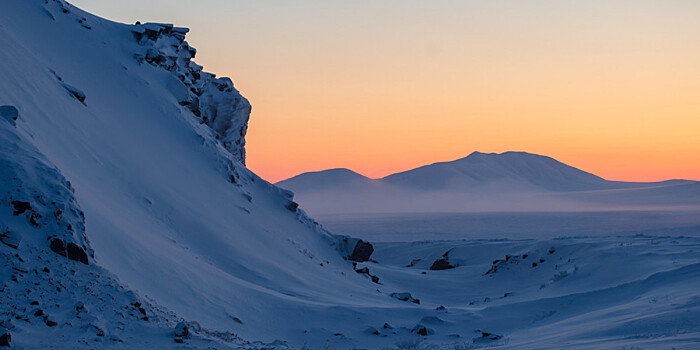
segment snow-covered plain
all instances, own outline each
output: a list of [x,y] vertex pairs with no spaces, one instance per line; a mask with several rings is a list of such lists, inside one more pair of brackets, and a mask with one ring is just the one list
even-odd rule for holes
[[[431,231],[418,232],[419,242],[376,242],[370,261],[354,263],[347,258],[355,241],[329,233],[295,206],[290,193],[271,185],[245,168],[244,140],[250,106],[226,78],[215,78],[192,60],[196,51],[184,41],[186,29],[160,24],[124,25],[92,16],[61,0],[2,0],[0,4],[0,145],[0,341],[19,349],[130,348],[341,349],[420,348],[457,349],[496,347],[519,349],[560,348],[695,348],[700,340],[700,263],[698,238],[625,234],[590,238],[472,239],[467,229],[451,241],[436,240]],[[431,270],[436,261],[452,269]],[[357,235],[371,238],[372,233],[360,228]]]

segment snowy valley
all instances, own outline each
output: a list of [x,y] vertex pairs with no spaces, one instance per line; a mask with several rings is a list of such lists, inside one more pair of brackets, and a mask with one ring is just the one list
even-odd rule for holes
[[[516,180],[541,168],[518,166],[515,159],[499,161],[503,168],[531,169],[503,179],[492,187],[515,189],[518,196],[537,192],[546,197],[538,212],[556,207],[567,213],[583,204],[618,209],[644,202],[640,210],[677,213],[641,226],[628,226],[629,221],[613,222],[590,235],[588,222],[600,219],[502,218],[470,226],[443,216],[444,206],[422,211],[421,215],[438,215],[412,225],[408,217],[357,219],[345,215],[322,226],[312,217],[363,212],[341,205],[314,204],[310,193],[327,186],[334,201],[358,207],[369,201],[388,208],[393,202],[375,202],[371,194],[405,200],[404,186],[427,188],[438,182],[446,186],[435,190],[454,193],[454,186],[488,189],[450,176],[438,181],[433,173],[399,174],[384,180],[388,185],[343,171],[329,180],[312,178],[296,188],[272,185],[246,168],[245,138],[251,106],[228,78],[217,77],[194,62],[196,51],[185,40],[188,29],[160,23],[121,24],[92,15],[61,0],[2,0],[0,6],[0,348],[82,349],[107,348],[146,349],[544,349],[696,348],[700,342],[700,224],[697,219],[698,183],[687,181],[639,185],[609,182],[578,170],[537,158],[556,171],[537,185]],[[392,211],[372,208],[368,211],[405,214],[417,219],[411,206]],[[500,205],[513,199],[506,196],[488,205],[507,211],[518,210]]]

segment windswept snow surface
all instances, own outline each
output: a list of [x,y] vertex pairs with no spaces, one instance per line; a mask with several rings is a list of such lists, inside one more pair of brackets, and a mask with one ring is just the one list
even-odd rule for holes
[[[700,339],[698,238],[638,236],[533,240],[490,240],[436,241],[376,244],[370,262],[350,263],[340,238],[324,230],[295,206],[290,193],[267,183],[245,168],[244,138],[250,106],[227,79],[217,79],[192,61],[195,51],[183,40],[187,29],[161,24],[124,25],[95,17],[59,0],[0,0],[0,107],[0,139],[0,242],[0,342],[10,340],[12,348],[277,348],[459,348],[501,347],[518,349],[559,348],[618,348],[626,346],[694,348]],[[449,270],[430,270],[439,259],[448,260]],[[175,338],[175,329],[190,328],[190,337]]]

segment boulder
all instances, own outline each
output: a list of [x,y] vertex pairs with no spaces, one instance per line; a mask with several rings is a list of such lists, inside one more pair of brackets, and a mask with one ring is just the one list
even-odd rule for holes
[[22,238],[20,234],[16,232],[8,230],[3,231],[5,232],[0,232],[0,242],[1,242],[8,246],[12,248],[17,249]]
[[402,293],[391,293],[390,296],[401,301],[407,302],[411,302],[416,304],[420,304],[420,300],[413,297],[410,293],[404,292]]
[[439,259],[434,262],[430,268],[430,270],[445,270],[455,268],[455,266],[450,263],[447,259]]
[[67,256],[65,244],[63,240],[56,238],[55,238],[51,240],[50,245],[50,249],[54,252],[60,255],[65,257]]
[[30,202],[20,201],[15,200],[10,203],[14,206],[13,216],[18,216],[22,214],[26,211],[28,210],[32,210],[31,204]]
[[83,248],[80,247],[74,243],[68,243],[66,248],[67,252],[67,257],[71,260],[78,261],[86,265],[88,265],[88,257],[86,253]]
[[422,336],[426,336],[434,334],[434,330],[431,329],[421,324],[417,324],[411,331],[413,333],[415,333]]
[[8,332],[6,332],[1,335],[0,336],[0,347],[10,347],[11,345],[11,334]]
[[352,253],[348,259],[353,261],[360,262],[364,262],[369,260],[371,255],[374,250],[373,245],[368,242],[362,241],[364,240],[359,240],[355,246]]
[[86,99],[86,95],[84,92],[77,88],[64,82],[61,82],[61,85],[75,98],[83,104]]
[[174,333],[175,337],[186,338],[190,337],[189,336],[189,330],[188,326],[185,323],[181,322],[176,325]]
[[15,121],[18,119],[19,113],[18,109],[15,107],[11,105],[3,105],[1,106],[0,107],[0,117],[7,120],[9,122],[13,125],[15,125]]

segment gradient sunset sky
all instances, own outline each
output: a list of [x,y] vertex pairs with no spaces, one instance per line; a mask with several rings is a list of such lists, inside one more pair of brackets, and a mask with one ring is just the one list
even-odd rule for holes
[[109,19],[133,24],[136,20],[166,22],[191,28],[187,41],[198,49],[197,62],[220,76],[229,76],[254,106],[247,137],[248,167],[272,183],[303,172],[344,166],[371,177],[379,177],[430,163],[461,158],[474,151],[497,152],[516,150],[546,155],[611,180],[647,181],[680,178],[700,180],[700,0],[657,0],[541,1],[461,0],[257,1],[205,0],[73,0],[73,4]]

